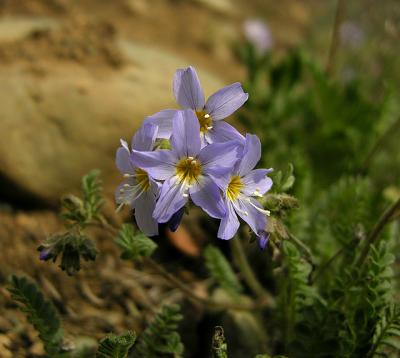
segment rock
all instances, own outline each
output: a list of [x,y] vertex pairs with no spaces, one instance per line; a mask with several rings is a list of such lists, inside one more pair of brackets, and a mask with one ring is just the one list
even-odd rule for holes
[[[66,59],[61,62],[50,57],[35,60],[32,64],[20,60],[0,67],[0,175],[24,191],[52,204],[57,203],[61,195],[79,189],[81,177],[93,168],[101,169],[107,193],[111,195],[120,178],[114,164],[114,156],[120,138],[130,139],[135,130],[140,126],[144,117],[164,108],[176,107],[171,88],[172,77],[176,69],[190,64],[189,61],[156,48],[120,41],[118,45],[123,55],[126,59],[123,65],[116,67],[101,65],[85,65]],[[199,75],[207,95],[221,87],[221,83],[204,70],[199,69]],[[2,186],[1,190],[11,191],[7,186]]]

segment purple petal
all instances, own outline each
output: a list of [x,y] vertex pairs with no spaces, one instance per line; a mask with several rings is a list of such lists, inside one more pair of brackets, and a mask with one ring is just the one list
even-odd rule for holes
[[239,154],[241,151],[241,147],[239,142],[233,141],[222,143],[214,143],[207,146],[202,149],[199,154],[198,158],[202,164],[203,168],[203,174],[219,176],[224,172],[226,173],[232,171],[238,159]]
[[140,151],[152,151],[154,143],[157,136],[158,130],[158,126],[154,124],[148,123],[145,122],[138,130],[133,137],[131,145],[132,149]]
[[176,176],[175,176],[165,181],[161,189],[161,192],[154,211],[153,216],[159,223],[163,223],[169,221],[172,216],[185,205],[188,199],[184,195],[185,187],[181,184]]
[[[235,209],[237,213],[250,227],[256,235],[259,231],[265,230],[267,223],[267,218],[265,214],[257,210],[254,206],[256,206],[261,209],[263,209],[260,203],[256,200],[252,198],[247,198],[243,196],[235,201]],[[253,204],[252,206],[250,202]]]
[[136,166],[143,169],[153,178],[157,180],[163,180],[167,179],[171,177],[176,173],[175,164],[177,160],[176,156],[172,152],[168,150],[160,150],[149,152],[142,152],[133,150],[130,158],[132,163]]
[[226,204],[227,209],[227,213],[225,217],[221,220],[217,236],[221,239],[226,240],[228,240],[232,238],[236,233],[240,225],[239,221],[230,201],[227,201]]
[[185,69],[178,69],[174,75],[173,84],[173,90],[177,103],[183,107],[195,110],[202,110],[204,106],[205,101],[203,92],[196,72],[194,68],[191,66]]
[[248,98],[248,94],[243,91],[241,84],[237,82],[221,89],[209,97],[205,106],[205,110],[211,116],[214,121],[217,121],[227,117],[237,110],[239,108],[246,102]]
[[196,116],[192,110],[184,110],[182,111],[177,111],[174,117],[173,122],[173,133],[171,137],[171,145],[173,150],[177,155],[178,158],[187,157],[196,157],[199,152],[201,147],[200,136],[200,127],[199,122]]
[[205,134],[206,140],[209,143],[218,143],[225,142],[231,140],[236,140],[244,143],[245,137],[241,134],[232,126],[224,121],[213,122],[213,128]]
[[152,217],[156,203],[156,198],[152,192],[149,190],[140,195],[135,201],[134,204],[135,212],[135,216],[136,222],[140,230],[147,236],[153,236],[158,235],[158,224],[156,220]]
[[241,180],[244,185],[244,187],[242,190],[243,193],[248,196],[253,196],[255,192],[259,193],[261,195],[265,194],[272,186],[272,179],[266,176],[273,170],[271,169],[256,169],[251,171],[243,177],[242,176]]
[[255,135],[247,134],[242,156],[240,161],[238,162],[236,170],[239,176],[243,176],[250,172],[257,164],[261,157],[261,144],[259,138]]
[[265,232],[266,231],[261,231],[258,235],[258,243],[259,247],[261,250],[265,250],[267,244],[269,240],[269,233]]
[[127,143],[121,139],[121,145],[122,146],[117,149],[115,162],[118,169],[122,174],[128,174],[126,173],[133,174],[134,172],[134,168],[130,160],[130,152]]
[[199,181],[197,185],[192,186],[189,190],[192,201],[198,206],[200,206],[206,213],[212,217],[217,218],[222,218],[225,216],[226,212],[225,206],[223,201],[221,192],[217,185],[210,178],[202,176]]
[[175,213],[174,213],[170,220],[168,222],[168,226],[171,231],[174,232],[176,231],[180,224],[185,210],[186,209],[182,208]]
[[172,131],[172,121],[175,114],[177,110],[171,109],[166,109],[168,110],[163,110],[154,114],[150,116],[145,119],[145,123],[150,123],[158,126],[158,131],[157,138],[169,139],[171,135]]

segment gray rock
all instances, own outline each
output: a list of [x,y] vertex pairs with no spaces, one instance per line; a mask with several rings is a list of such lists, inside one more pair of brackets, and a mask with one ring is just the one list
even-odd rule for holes
[[[159,49],[121,41],[120,46],[128,63],[118,68],[100,66],[91,68],[72,61],[56,62],[48,58],[38,63],[33,67],[21,62],[0,66],[0,174],[25,192],[30,193],[49,203],[57,203],[61,195],[79,189],[81,176],[96,167],[102,171],[106,192],[111,195],[120,178],[114,164],[115,151],[119,144],[119,138],[130,139],[145,117],[161,109],[176,107],[171,88],[172,76],[177,68],[189,65],[189,61]],[[199,68],[199,74],[207,96],[220,87],[221,83],[208,73]]]

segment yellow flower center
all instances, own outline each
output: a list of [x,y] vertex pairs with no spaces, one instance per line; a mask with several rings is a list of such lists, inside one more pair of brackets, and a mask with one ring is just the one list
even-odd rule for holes
[[244,186],[240,179],[240,177],[236,175],[235,175],[233,176],[232,176],[227,188],[226,194],[228,199],[231,201],[235,201],[238,197],[241,191]]
[[197,181],[197,180],[200,175],[202,170],[201,163],[197,160],[192,157],[185,157],[187,158],[183,158],[177,163],[176,168],[176,174],[181,182],[185,182],[185,184],[189,184],[190,185]]
[[196,111],[196,115],[198,119],[200,126],[200,132],[204,134],[205,133],[212,128],[212,119],[210,115],[204,111],[203,110],[201,111]]
[[139,185],[143,191],[147,191],[150,187],[150,183],[148,173],[142,169],[139,168],[135,170],[136,179]]

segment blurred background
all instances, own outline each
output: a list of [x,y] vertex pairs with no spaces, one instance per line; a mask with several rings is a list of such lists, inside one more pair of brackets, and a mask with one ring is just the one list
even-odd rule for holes
[[[241,81],[250,95],[249,103],[230,121],[243,130],[258,134],[263,142],[263,165],[284,170],[292,162],[298,177],[293,192],[308,209],[291,218],[292,228],[305,237],[318,210],[327,200],[324,195],[336,182],[358,174],[368,176],[367,188],[375,200],[390,200],[400,193],[399,108],[400,3],[396,0],[337,1],[333,0],[245,0],[0,0],[0,291],[0,357],[35,357],[43,353],[34,333],[10,301],[4,286],[10,273],[26,273],[36,280],[61,312],[66,331],[85,340],[87,336],[98,338],[110,331],[129,329],[140,331],[158,302],[179,300],[180,292],[171,292],[163,280],[120,261],[118,252],[109,237],[99,230],[94,230],[100,253],[98,262],[86,265],[78,276],[69,278],[52,265],[38,261],[36,248],[44,237],[61,229],[62,223],[57,215],[61,195],[79,192],[82,176],[94,168],[100,169],[107,198],[106,211],[111,221],[119,223],[130,215],[129,209],[116,216],[113,192],[120,179],[113,162],[120,137],[129,140],[146,116],[165,108],[177,108],[172,93],[172,78],[176,69],[192,65],[197,69],[207,97],[222,86]],[[167,233],[160,257],[201,292],[204,288],[200,254],[203,244],[215,238],[204,229],[201,212],[194,212],[175,235]],[[186,321],[183,340],[191,346],[195,356],[204,356],[200,348],[208,336],[199,334],[211,319],[196,311],[191,323]],[[315,245],[323,258],[325,248]]]

